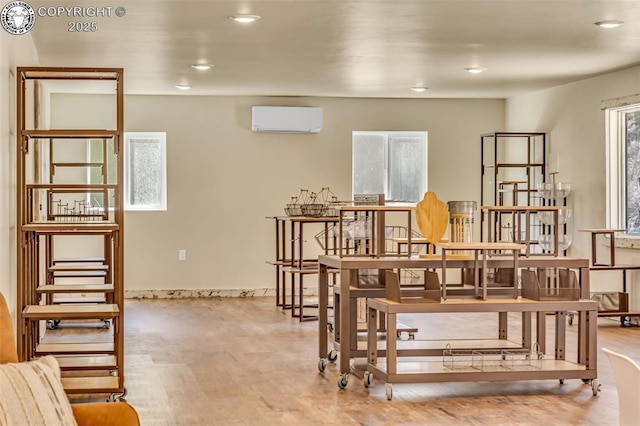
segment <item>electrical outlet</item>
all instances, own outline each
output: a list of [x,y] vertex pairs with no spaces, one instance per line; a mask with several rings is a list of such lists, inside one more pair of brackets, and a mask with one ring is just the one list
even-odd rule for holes
[[186,261],[187,257],[187,253],[186,249],[180,249],[178,252],[178,257],[179,261]]

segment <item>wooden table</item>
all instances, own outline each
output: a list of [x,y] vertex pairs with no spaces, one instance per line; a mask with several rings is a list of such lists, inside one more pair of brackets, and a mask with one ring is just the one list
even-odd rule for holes
[[[438,257],[425,258],[415,257],[386,257],[382,258],[342,257],[331,255],[322,255],[318,257],[319,269],[319,338],[318,353],[320,360],[319,366],[323,365],[327,359],[334,361],[339,354],[339,370],[342,375],[348,374],[350,370],[349,361],[351,357],[366,357],[366,348],[358,348],[355,331],[357,319],[350,313],[350,303],[341,303],[339,308],[333,313],[341,319],[336,323],[335,338],[330,351],[328,347],[328,332],[327,328],[329,292],[329,269],[333,268],[340,271],[340,281],[339,290],[344,301],[349,301],[351,291],[357,293],[359,297],[381,297],[379,292],[384,289],[384,282],[380,282],[378,287],[371,288],[371,296],[367,294],[368,289],[358,288],[358,271],[365,269],[390,270],[401,268],[414,269],[442,269],[442,259]],[[581,288],[581,298],[589,299],[589,259],[548,256],[519,257],[519,268],[536,268],[559,267],[577,269]],[[487,261],[487,268],[513,268],[513,258],[506,256],[492,256]],[[452,259],[447,261],[447,267],[456,268],[474,268],[472,257],[468,259]]]

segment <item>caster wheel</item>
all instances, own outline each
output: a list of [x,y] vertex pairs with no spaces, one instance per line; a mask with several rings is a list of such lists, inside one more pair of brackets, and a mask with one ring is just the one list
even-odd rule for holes
[[48,320],[46,326],[48,330],[54,330],[59,328],[60,320]]
[[330,351],[327,356],[328,361],[332,362],[332,363],[336,361],[338,357],[338,352],[334,349]]
[[586,384],[588,384],[592,382],[592,379],[582,379],[582,382]]
[[565,381],[565,379],[559,379],[560,386],[561,385],[563,385]]
[[388,400],[392,400],[393,392],[393,385],[389,383],[386,383],[385,386],[385,391],[387,399]]
[[593,396],[597,396],[600,390],[601,385],[600,384],[598,379],[593,379],[591,382],[591,384]]
[[401,332],[399,331],[398,330],[396,334],[397,338],[401,338]]
[[318,369],[320,372],[324,372],[326,368],[327,362],[324,358],[320,358],[318,362]]
[[116,402],[125,401],[125,396],[126,396],[128,392],[126,387],[125,387],[122,393],[118,394],[113,393],[109,395],[109,396],[106,401],[109,402]]
[[329,332],[333,332],[334,331],[334,327],[332,323],[328,323],[327,325],[328,329]]
[[107,402],[119,402],[123,400],[123,398],[121,395],[117,394],[110,394],[106,401]]
[[415,333],[409,333],[408,337],[410,341],[411,340],[415,340]]
[[341,389],[346,389],[348,382],[348,380],[349,374],[347,373],[340,375],[338,382],[338,387]]
[[102,329],[109,329],[110,327],[110,321],[108,320],[103,320],[103,324]]
[[573,324],[574,319],[574,315],[570,314],[568,317],[568,324],[571,325]]
[[368,371],[365,371],[364,374],[364,384],[365,388],[369,388],[371,385],[373,378],[373,374]]

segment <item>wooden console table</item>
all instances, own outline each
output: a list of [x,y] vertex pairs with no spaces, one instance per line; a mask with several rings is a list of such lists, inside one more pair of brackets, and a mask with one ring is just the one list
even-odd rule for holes
[[[380,274],[380,281],[377,287],[372,286],[369,295],[366,288],[359,288],[358,281],[359,271],[369,269],[385,270],[404,269],[442,269],[442,258],[396,257],[373,258],[355,257],[340,257],[336,255],[320,255],[318,259],[319,265],[319,330],[318,345],[319,365],[324,365],[327,360],[334,361],[339,357],[340,384],[345,383],[344,379],[350,372],[349,360],[353,357],[367,357],[366,347],[358,345],[356,331],[356,317],[351,313],[349,300],[352,292],[360,297],[380,297],[380,290],[384,288],[384,275]],[[548,256],[519,257],[519,268],[544,268],[553,267],[577,269],[581,290],[581,298],[589,299],[589,259]],[[334,312],[337,318],[334,339],[329,350],[327,323],[328,318],[329,282],[330,269],[340,270],[339,291],[344,302]],[[513,268],[513,258],[508,256],[492,256],[487,261],[487,268]],[[473,259],[447,259],[447,268],[474,268]],[[451,294],[474,294],[474,290],[462,289],[450,289]]]

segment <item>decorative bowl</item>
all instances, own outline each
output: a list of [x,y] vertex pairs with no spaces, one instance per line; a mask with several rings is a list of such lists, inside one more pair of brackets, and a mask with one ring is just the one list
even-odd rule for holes
[[555,183],[541,182],[536,184],[536,188],[541,197],[545,199],[552,199],[559,200],[563,199],[569,195],[571,187],[570,183],[566,182],[557,182]]
[[[554,211],[540,211],[536,213],[541,222],[546,225],[554,225]],[[567,208],[568,209],[562,209],[558,210],[558,225],[565,224],[571,216],[572,210]]]
[[[545,235],[539,235],[538,241],[542,249],[548,252],[554,252],[554,245],[555,235],[551,234],[547,234]],[[571,235],[567,234],[559,234],[558,241],[558,250],[563,251],[567,249],[571,244],[572,240]]]

